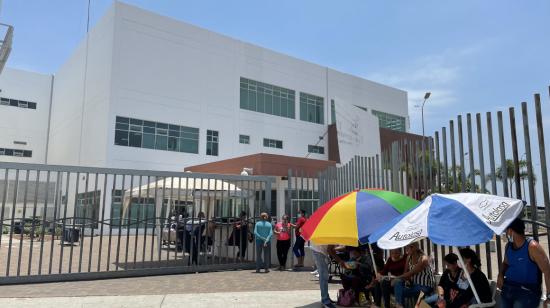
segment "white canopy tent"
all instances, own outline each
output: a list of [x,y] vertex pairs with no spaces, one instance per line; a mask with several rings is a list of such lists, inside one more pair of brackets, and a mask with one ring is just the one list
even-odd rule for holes
[[235,198],[247,198],[252,194],[231,183],[217,179],[189,178],[170,177],[126,190],[124,194],[123,207],[123,217],[126,217],[132,198],[155,198],[155,215],[158,219],[162,214],[163,199],[167,199],[171,201],[181,201],[194,202],[201,199],[206,200],[205,204],[209,204],[209,201],[214,199]]

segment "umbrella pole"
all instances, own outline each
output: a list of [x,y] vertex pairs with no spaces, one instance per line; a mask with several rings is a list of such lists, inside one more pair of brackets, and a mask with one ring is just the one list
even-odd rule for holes
[[370,253],[371,258],[373,265],[374,271],[375,269],[375,274],[379,272],[378,271],[375,261],[372,248],[370,242],[368,245]]
[[459,250],[457,253],[459,260],[460,264],[463,269],[470,286],[471,287],[474,294],[476,300],[478,304],[482,304],[481,303],[479,296],[475,287],[471,279],[471,278],[470,274],[465,265]]

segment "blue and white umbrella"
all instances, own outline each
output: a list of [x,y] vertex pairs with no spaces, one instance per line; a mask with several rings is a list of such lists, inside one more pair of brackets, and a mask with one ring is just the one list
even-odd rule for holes
[[376,242],[379,247],[385,249],[391,249],[403,247],[412,242],[424,238],[429,238],[435,244],[450,246],[466,246],[484,243],[492,239],[493,235],[503,233],[508,225],[519,215],[523,207],[521,200],[485,194],[469,193],[459,193],[455,194],[431,194],[415,208],[397,217],[370,235],[369,240],[370,244]]
[[[491,195],[472,193],[459,193],[455,194],[431,194],[415,208],[397,217],[373,233],[369,237],[369,243],[376,242],[379,247],[385,249],[391,249],[403,247],[410,243],[427,237],[435,244],[450,246],[466,246],[484,243],[490,240],[494,234],[502,234],[508,226],[522,212],[523,204],[521,200],[513,199]],[[481,303],[479,296],[468,271],[465,271],[467,279],[473,291],[477,303]],[[477,307],[490,307],[495,303],[479,304]],[[458,254],[459,260],[464,269],[464,263],[459,252]]]

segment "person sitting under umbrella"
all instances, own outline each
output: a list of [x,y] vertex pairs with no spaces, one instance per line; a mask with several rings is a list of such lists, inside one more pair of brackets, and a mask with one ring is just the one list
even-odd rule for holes
[[356,296],[356,300],[362,306],[366,301],[366,294],[361,294],[373,280],[374,276],[374,271],[370,257],[359,247],[348,247],[350,258],[347,262],[342,263],[346,271],[340,275],[342,283],[343,289],[346,290],[352,289]]
[[390,251],[390,255],[383,267],[379,267],[379,270],[376,276],[376,282],[374,286],[374,290],[375,294],[374,299],[376,306],[380,307],[383,299],[384,307],[390,307],[390,297],[393,292],[393,286],[396,281],[395,277],[403,274],[406,267],[407,254],[403,255],[401,249],[393,249]]
[[432,293],[435,282],[434,273],[432,268],[429,263],[429,257],[418,247],[418,242],[414,242],[406,246],[407,260],[407,271],[396,278],[401,278],[394,284],[394,290],[396,303],[396,307],[399,308],[403,307],[405,298],[417,297],[421,290],[424,294],[428,294]]

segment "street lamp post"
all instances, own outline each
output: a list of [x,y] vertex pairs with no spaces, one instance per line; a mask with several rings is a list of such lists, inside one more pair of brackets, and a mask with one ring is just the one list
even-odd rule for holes
[[424,96],[424,100],[423,103],[421,107],[422,121],[422,132],[423,140],[425,139],[425,135],[424,120],[424,106],[428,98],[430,97],[431,93],[432,92],[426,92]]

